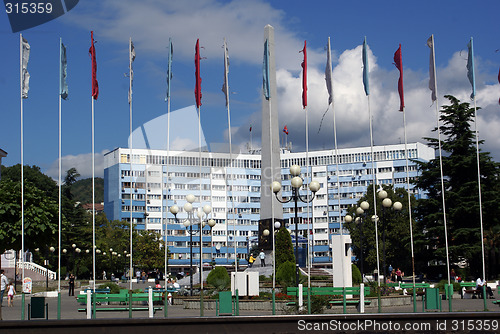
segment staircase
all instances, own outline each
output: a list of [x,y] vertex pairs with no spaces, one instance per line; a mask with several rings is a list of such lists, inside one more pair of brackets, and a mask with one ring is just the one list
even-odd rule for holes
[[[316,276],[323,276],[328,280],[333,280],[333,276],[331,270],[332,269],[317,268],[313,267],[310,269],[310,273],[311,277]],[[308,268],[300,268],[302,274],[306,276],[308,276],[309,271]]]
[[57,277],[57,273],[46,268],[42,266],[32,262],[26,262],[22,263],[18,262],[17,264],[18,272],[19,276],[21,276],[23,265],[24,263],[24,276],[29,277],[34,281],[43,281],[47,279],[47,275],[49,280],[55,280]]

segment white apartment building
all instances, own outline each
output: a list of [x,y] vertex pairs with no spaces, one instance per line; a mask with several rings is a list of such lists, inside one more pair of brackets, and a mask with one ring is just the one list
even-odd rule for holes
[[[217,222],[211,231],[207,224],[203,230],[203,261],[226,265],[235,264],[235,250],[241,264],[246,264],[248,250],[258,242],[261,192],[270,190],[261,188],[261,159],[259,153],[234,154],[232,164],[228,153],[201,152],[201,170],[199,153],[191,151],[170,151],[168,159],[166,150],[134,149],[131,161],[129,148],[118,148],[105,155],[105,212],[108,219],[130,221],[131,215],[137,229],[158,230],[165,238],[165,232],[170,253],[169,266],[187,266],[190,257],[189,234],[182,223],[188,216],[182,209],[188,194],[195,195],[194,209],[200,208],[207,204],[213,208],[209,216]],[[330,235],[340,233],[339,211],[345,216],[345,209],[357,203],[373,180],[371,147],[338,149],[339,174],[337,170],[334,150],[310,151],[309,156],[311,179],[318,181],[321,187],[309,208],[305,203],[299,202],[297,213],[302,219],[298,226],[301,236],[310,235],[314,266],[328,266],[331,262]],[[417,142],[408,145],[409,170],[406,171],[405,147],[401,144],[374,147],[374,160],[377,184],[391,184],[397,187],[406,187],[406,172],[411,179],[418,177],[417,164],[411,160],[428,161],[434,158],[435,154],[432,148]],[[282,193],[285,198],[292,194],[289,173],[289,166],[296,164],[302,167],[302,175],[307,181],[305,152],[292,153],[283,149],[280,157],[282,172]],[[291,223],[295,213],[293,201],[283,205],[283,221],[294,232],[295,226]],[[200,234],[193,234],[193,263],[199,263]],[[168,209],[176,203],[181,210],[176,221]],[[418,198],[422,196],[410,184],[410,191]],[[340,182],[340,211],[337,187]],[[304,186],[300,192],[305,195],[308,189]]]

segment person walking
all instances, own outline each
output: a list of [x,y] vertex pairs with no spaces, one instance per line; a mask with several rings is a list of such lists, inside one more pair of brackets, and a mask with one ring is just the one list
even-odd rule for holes
[[251,254],[248,261],[249,265],[248,263],[248,266],[250,269],[255,261],[255,257],[254,259],[253,254]]
[[69,279],[69,296],[74,296],[75,279],[75,276],[71,273],[70,272]]
[[8,307],[13,307],[13,299],[16,292],[12,283],[10,283],[7,289],[8,291]]
[[1,296],[0,307],[3,303],[3,297],[6,290],[9,284],[8,278],[4,275],[4,269],[0,270],[0,280]]
[[261,265],[261,267],[265,267],[266,266],[265,261],[265,254],[263,248],[259,254],[260,261]]

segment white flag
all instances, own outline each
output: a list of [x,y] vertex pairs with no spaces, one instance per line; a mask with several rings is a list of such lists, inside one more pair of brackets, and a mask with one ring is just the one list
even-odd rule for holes
[[23,100],[28,98],[29,85],[30,75],[27,69],[28,62],[29,60],[30,50],[30,46],[27,41],[23,36],[22,39],[22,73],[21,82],[22,92],[22,96]]
[[132,64],[135,59],[136,55],[135,53],[135,49],[132,41],[130,40],[129,59],[129,67],[130,83],[128,97],[128,103],[131,104],[132,100],[132,92],[133,74],[133,69]]
[[430,51],[429,72],[429,88],[431,91],[431,99],[434,103],[437,99],[436,92],[436,76],[435,78],[436,73],[434,55],[434,42],[433,35],[432,35],[428,38],[427,42],[427,46],[431,49]]
[[229,104],[229,89],[228,82],[229,62],[228,50],[225,38],[224,40],[224,82],[222,87],[222,91],[225,95],[226,105],[227,107]]

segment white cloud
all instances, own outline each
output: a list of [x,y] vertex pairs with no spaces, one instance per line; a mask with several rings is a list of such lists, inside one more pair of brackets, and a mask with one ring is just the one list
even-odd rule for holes
[[[303,41],[299,41],[296,35],[284,27],[285,13],[272,7],[272,5],[261,0],[224,2],[215,0],[190,0],[188,6],[182,1],[147,0],[138,2],[131,0],[108,0],[100,3],[80,3],[78,11],[73,11],[64,18],[87,29],[93,29],[100,33],[95,38],[103,38],[122,43],[132,37],[137,50],[146,53],[153,52],[164,56],[169,36],[173,39],[175,59],[187,58],[192,60],[196,38],[200,39],[203,57],[219,60],[222,56],[223,37],[227,37],[230,57],[241,61],[256,64],[262,60],[263,28],[268,24],[272,24],[275,29],[276,40],[277,60],[282,66],[296,68],[295,58],[301,57],[298,52],[302,47]],[[309,61],[312,65],[318,59],[318,53],[313,50],[308,50]]]
[[[333,71],[334,89],[334,106],[336,114],[338,144],[340,148],[370,145],[368,102],[363,89],[362,76],[361,45],[353,49],[342,52]],[[404,143],[403,113],[399,112],[399,95],[396,87],[399,73],[395,67],[389,70],[377,66],[377,58],[369,51],[370,75],[370,106],[373,119],[374,143],[378,145]],[[431,104],[430,93],[428,86],[428,73],[404,68],[404,76],[407,134],[408,142],[426,142],[423,138],[437,136],[432,130],[436,125],[436,106]],[[301,78],[298,74],[281,68],[277,72],[278,99],[280,128],[280,134],[285,123],[290,131],[289,140],[293,141],[294,151],[305,150],[305,115],[301,103]],[[308,76],[308,89],[309,145],[310,149],[333,148],[333,116],[331,108],[326,114],[319,135],[318,130],[321,118],[327,108],[328,97],[325,84],[323,66],[309,67]],[[495,159],[500,159],[500,139],[497,134],[500,123],[498,100],[500,89],[498,84],[487,84],[477,82],[477,100],[482,109],[478,111],[480,138],[486,141],[482,149],[491,152]],[[439,106],[449,103],[443,95],[452,95],[464,102],[470,102],[471,88],[466,76],[465,64],[466,60],[460,52],[456,52],[445,67],[437,69]],[[246,142],[248,138],[247,129],[242,129],[234,136]],[[260,131],[253,136],[254,145],[260,141]],[[259,111],[250,117],[255,120],[260,118]],[[478,77],[486,77],[480,73],[477,73]]]
[[[156,0],[135,1],[129,0],[109,0],[101,3],[86,2],[79,5],[79,10],[70,12],[64,19],[99,32],[100,38],[125,45],[131,35],[137,49],[150,54],[165,55],[168,36],[173,38],[175,60],[192,59],[196,38],[200,38],[203,56],[210,61],[220,61],[222,53],[222,38],[227,37],[231,61],[259,65],[262,59],[263,27],[270,22],[275,27],[277,73],[279,101],[280,133],[283,125],[287,124],[295,150],[303,150],[305,146],[304,112],[301,107],[301,79],[298,72],[302,56],[298,52],[304,44],[299,33],[287,29],[285,13],[262,0],[246,1],[190,0],[188,7],[184,2]],[[335,109],[337,121],[337,134],[339,147],[365,146],[370,145],[368,109],[368,102],[363,90],[362,78],[361,45],[355,48],[341,52],[333,72]],[[370,75],[370,107],[373,119],[374,144],[391,144],[403,142],[404,138],[402,113],[398,112],[399,104],[397,85],[398,72],[395,67],[383,68],[377,64],[377,57],[369,51]],[[327,107],[327,95],[324,79],[325,56],[323,50],[308,48],[308,83],[309,143],[310,149],[333,148],[333,129],[332,110],[328,110],[319,135],[318,130],[321,118]],[[435,135],[432,131],[436,123],[435,106],[431,105],[427,71],[417,71],[404,67],[404,77],[408,142],[423,141],[422,137]],[[484,149],[492,152],[496,160],[500,160],[500,148],[496,134],[500,120],[497,101],[500,91],[497,84],[484,84],[493,80],[481,71],[481,59],[476,56],[477,99],[482,109],[478,114],[480,138],[487,140]],[[469,101],[470,86],[467,80],[465,67],[467,55],[462,51],[454,54],[445,67],[437,69],[439,106],[448,102],[442,96],[446,94],[454,95],[462,101]],[[253,124],[253,147],[257,146],[260,139],[260,106],[257,111],[249,116],[250,120],[242,124]],[[232,130],[235,144],[250,142],[249,133],[246,125]],[[176,148],[188,147],[188,143],[178,142]]]
[[[69,155],[63,156],[61,160],[62,180],[64,183],[64,178],[67,170],[71,168],[75,167],[80,175],[79,179],[92,178],[92,153],[84,153],[86,154],[73,155]],[[103,150],[102,152],[94,154],[95,164],[95,177],[104,177],[104,154],[108,152],[107,150]],[[51,165],[46,172],[47,175],[51,177],[57,181],[58,179],[59,170],[58,163],[59,159],[56,159]]]

